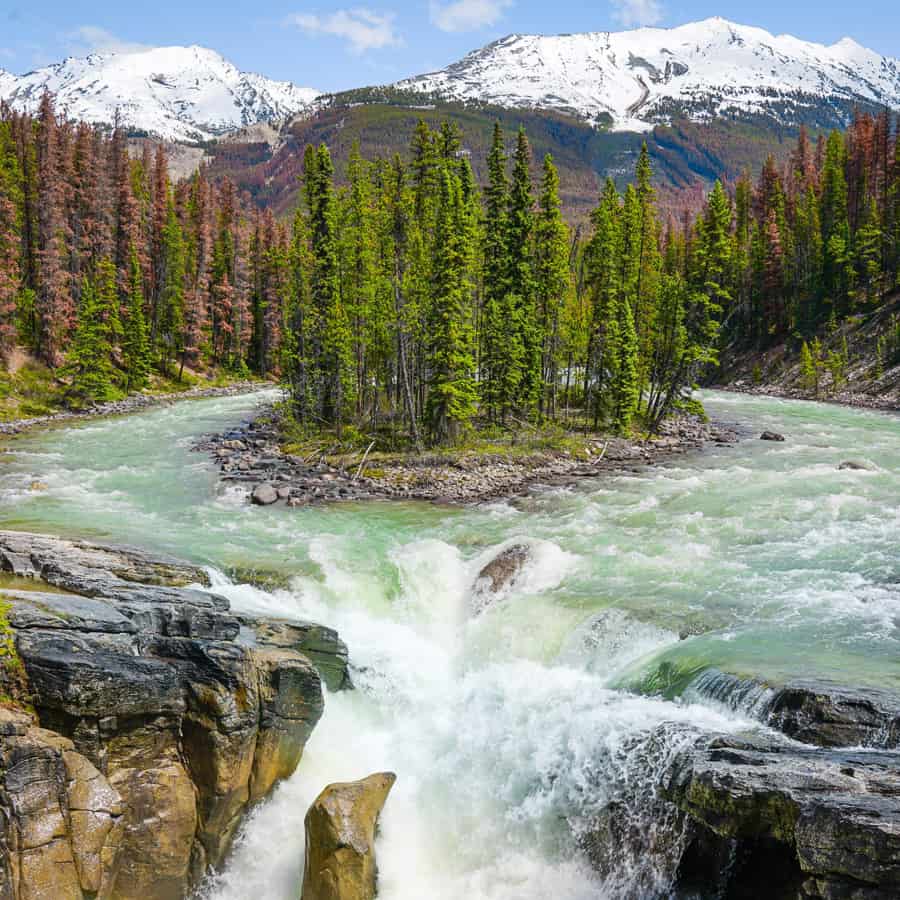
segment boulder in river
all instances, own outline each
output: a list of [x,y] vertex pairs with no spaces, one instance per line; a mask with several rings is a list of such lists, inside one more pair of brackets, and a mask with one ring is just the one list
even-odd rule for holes
[[784,442],[785,438],[783,434],[768,430],[764,430],[760,436],[760,440],[776,442]]
[[257,486],[253,491],[251,495],[251,500],[254,505],[270,505],[276,502],[279,498],[278,491],[271,484],[265,483]]
[[492,603],[497,596],[512,586],[532,556],[531,548],[526,544],[519,543],[506,547],[479,570],[472,592],[472,614],[478,615]]
[[377,872],[374,848],[375,833],[378,819],[387,797],[396,779],[394,773],[377,773],[359,781],[327,785],[305,815],[306,853],[301,900],[374,900],[377,890]]
[[839,463],[838,470],[869,471],[873,470],[873,466],[865,461],[853,460],[846,460]]

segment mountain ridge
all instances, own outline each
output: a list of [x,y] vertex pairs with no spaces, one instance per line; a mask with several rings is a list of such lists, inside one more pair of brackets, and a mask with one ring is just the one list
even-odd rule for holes
[[[699,121],[730,114],[767,115],[785,124],[795,124],[823,106],[821,126],[831,126],[855,104],[900,107],[900,60],[876,53],[847,36],[828,46],[715,17],[670,28],[646,27],[617,32],[601,31],[554,35],[510,34],[475,50],[443,69],[395,82],[392,87],[459,101],[476,100],[507,107],[556,109],[620,131],[645,131],[683,116]],[[843,107],[842,113],[827,109],[831,104]]]
[[277,81],[255,73],[242,71],[214,50],[194,44],[187,46],[170,46],[115,53],[96,53],[83,57],[70,56],[60,62],[17,76],[0,69],[0,98],[19,110],[34,112],[46,90],[55,95],[57,108],[73,118],[100,124],[112,124],[117,112],[129,129],[174,142],[201,143],[261,122],[283,121],[308,108],[320,92],[285,81]]

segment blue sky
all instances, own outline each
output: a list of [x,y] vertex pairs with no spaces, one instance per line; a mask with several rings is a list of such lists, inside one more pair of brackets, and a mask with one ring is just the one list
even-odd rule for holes
[[643,24],[674,25],[714,15],[828,44],[846,35],[882,53],[900,58],[900,21],[895,0],[867,0],[863,3],[759,0],[751,5],[733,0],[598,0],[589,7],[579,0],[337,0],[272,0],[258,4],[173,0],[80,0],[76,2],[0,0],[0,67],[19,74],[69,55],[141,45],[200,44],[218,50],[240,67],[327,91],[387,82],[444,66],[484,43],[511,32],[551,33],[617,29]]

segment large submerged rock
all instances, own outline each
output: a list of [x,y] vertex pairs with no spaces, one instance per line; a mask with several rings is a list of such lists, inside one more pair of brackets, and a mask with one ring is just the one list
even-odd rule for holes
[[396,779],[394,773],[376,773],[360,781],[328,785],[313,803],[306,816],[306,850],[301,900],[374,900],[376,894],[377,872],[374,848],[375,833],[378,819],[387,797]]
[[473,615],[478,615],[486,609],[500,596],[513,587],[526,565],[532,559],[532,551],[528,544],[516,543],[505,548],[481,568],[473,584],[471,605]]
[[[206,584],[205,572],[176,560],[156,559],[137,550],[0,531],[0,571],[45,582],[44,590],[0,590],[19,655],[15,666],[5,666],[0,677],[7,693],[33,709],[42,728],[17,722],[4,748],[6,785],[0,800],[6,814],[0,822],[0,872],[6,872],[9,889],[0,896],[14,899],[108,897],[120,900],[173,900],[184,897],[207,868],[221,863],[246,808],[293,772],[323,708],[321,677],[309,657],[292,646],[271,646],[249,639],[224,598],[190,586]],[[35,800],[35,783],[45,784],[46,799]]]

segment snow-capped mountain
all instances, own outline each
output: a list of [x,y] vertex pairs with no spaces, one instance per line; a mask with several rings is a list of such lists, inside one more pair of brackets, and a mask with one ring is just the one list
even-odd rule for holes
[[0,69],[0,98],[16,108],[34,112],[45,90],[55,95],[57,108],[70,118],[101,123],[112,123],[118,110],[122,122],[130,128],[172,141],[195,142],[210,139],[259,122],[287,119],[310,106],[319,91],[241,71],[216,52],[199,46],[181,47],[150,48],[133,52],[93,54],[83,58],[70,57],[61,62],[17,77]]
[[570,112],[596,123],[611,118],[615,130],[645,130],[678,114],[701,120],[734,113],[767,115],[786,122],[816,121],[818,111],[826,126],[858,103],[900,108],[900,61],[866,49],[847,37],[830,46],[807,42],[787,35],[774,36],[763,29],[735,24],[718,17],[669,29],[643,28],[621,32],[600,32],[551,36],[513,34],[475,51],[445,69],[399,82],[395,87],[431,94],[450,100],[479,101],[507,107],[549,108]]

